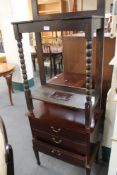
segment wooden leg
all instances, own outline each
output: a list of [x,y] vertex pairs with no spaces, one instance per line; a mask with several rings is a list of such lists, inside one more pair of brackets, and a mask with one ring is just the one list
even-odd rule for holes
[[54,75],[58,74],[57,73],[56,60],[56,56],[53,56],[53,63],[54,71]]
[[96,159],[95,161],[98,165],[99,161],[99,158],[100,146],[99,146],[96,154]]
[[36,146],[33,145],[33,148],[37,162],[38,165],[40,165],[40,161],[38,149],[37,150]]
[[91,171],[91,168],[86,168],[86,175],[90,175]]
[[52,58],[50,58],[50,78],[52,78]]
[[[56,63],[57,70],[59,74],[61,71],[61,65],[59,61],[57,65]],[[58,64],[58,68],[57,66]]]
[[13,105],[12,96],[12,90],[13,92],[12,83],[12,73],[8,74],[4,76],[7,82],[8,89],[9,95],[9,97],[11,105]]
[[35,57],[32,57],[32,61],[34,70],[36,73],[36,62]]

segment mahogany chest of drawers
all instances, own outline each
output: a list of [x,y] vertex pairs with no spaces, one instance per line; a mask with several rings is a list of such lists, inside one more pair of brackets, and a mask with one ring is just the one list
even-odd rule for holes
[[[94,143],[90,143],[90,136],[92,132],[93,134],[94,128],[94,120],[92,116],[92,120],[91,125],[92,126],[90,130],[86,129],[84,124],[85,120],[85,115],[84,110],[75,109],[71,109],[51,104],[43,102],[39,102],[39,105],[35,112],[35,117],[29,115],[29,119],[32,131],[34,149],[37,150],[36,154],[37,160],[38,164],[39,163],[39,159],[38,152],[39,151],[45,153],[54,157],[70,163],[84,167],[90,166],[91,160],[94,155],[94,153],[97,149],[97,148]],[[86,159],[90,153],[90,160]]]

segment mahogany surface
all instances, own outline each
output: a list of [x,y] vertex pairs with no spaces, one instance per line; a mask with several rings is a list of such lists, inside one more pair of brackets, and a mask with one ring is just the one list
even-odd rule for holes
[[86,75],[74,73],[64,72],[66,73],[62,73],[58,75],[57,75],[51,79],[48,80],[48,83],[53,84],[59,85],[63,85],[73,87],[81,87],[85,88],[86,86]]
[[[61,89],[47,86],[42,86],[37,89],[38,90],[32,91],[32,99],[39,100],[54,104],[57,104],[61,106],[65,106],[71,108],[81,109],[85,109],[86,95],[87,94],[82,94],[78,92],[76,93],[71,92],[63,89],[62,91]],[[92,107],[94,108],[97,102],[95,101],[95,97],[93,94],[91,98],[92,103]],[[68,96],[68,97],[66,100],[65,97]],[[64,98],[62,97],[65,96]],[[57,94],[59,95],[56,95]]]
[[[65,124],[71,127],[73,123],[74,128],[76,126],[75,130],[80,128],[77,128],[79,127],[83,127],[81,126],[85,127],[85,110],[83,109],[74,109],[74,110],[67,107],[65,107],[58,105],[48,103],[44,102],[39,102],[39,104],[34,111],[35,118],[39,118],[39,120],[51,121],[52,120],[59,123],[60,121],[60,125],[64,125],[61,123],[63,122],[67,123]],[[94,116],[92,115],[91,125],[90,128],[93,128],[95,126],[94,121]],[[78,124],[78,127],[77,126]]]
[[[85,115],[84,110],[71,110],[68,108],[62,107],[58,105],[53,105],[48,103],[40,102],[39,102],[37,108],[36,106],[36,111],[34,111],[35,118],[29,114],[28,114],[33,136],[33,140],[34,146],[35,144],[38,149],[38,150],[45,153],[45,152],[50,155],[54,152],[53,156],[57,158],[61,159],[65,158],[66,161],[76,165],[79,165],[84,167],[87,166],[86,163],[87,157],[86,159],[87,153],[87,151],[90,149],[92,156],[95,151],[93,153],[92,147],[93,143],[87,144],[88,143],[90,139],[91,133],[93,133],[95,129],[95,125],[96,119],[95,121],[94,116],[92,116],[91,129],[89,130],[85,128]],[[66,156],[70,157],[66,160]],[[74,160],[74,155],[76,158],[76,160]],[[98,148],[96,147],[95,146],[94,150]],[[60,153],[60,155],[57,154]]]
[[72,164],[84,167],[85,165],[86,159],[85,161],[85,156],[83,156],[76,154],[72,152],[70,152],[64,149],[64,150],[60,148],[53,146],[52,146],[49,144],[45,143],[41,141],[33,140],[33,144],[36,145],[36,146],[40,152],[42,152],[52,156],[58,159],[64,160],[65,161],[69,163],[73,163]]

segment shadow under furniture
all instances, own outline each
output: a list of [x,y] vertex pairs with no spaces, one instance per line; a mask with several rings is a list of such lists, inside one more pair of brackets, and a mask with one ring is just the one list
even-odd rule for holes
[[[23,75],[24,81],[25,94],[26,98],[28,111],[27,115],[28,115],[32,132],[33,140],[32,138],[34,152],[37,159],[37,163],[40,164],[39,155],[39,151],[69,163],[86,168],[86,174],[90,175],[91,167],[98,155],[99,148],[100,144],[100,134],[99,129],[102,112],[101,106],[102,96],[102,79],[103,57],[103,51],[104,27],[104,1],[98,0],[97,5],[97,10],[92,11],[76,12],[71,13],[47,15],[43,16],[39,16],[37,11],[33,11],[34,21],[18,22],[13,23],[14,29],[15,37],[18,43],[19,53]],[[80,72],[76,74],[72,72],[68,73],[64,72],[57,76],[57,75],[48,81],[46,79],[43,56],[41,37],[41,32],[45,31],[45,26],[48,26],[49,30],[54,31],[83,31],[85,34],[85,59],[81,60],[85,62],[84,71],[85,73]],[[36,91],[31,93],[28,83],[27,78],[23,53],[22,40],[22,33],[26,33],[35,32],[36,43],[37,51],[37,57],[39,65],[41,85]],[[94,65],[93,62],[92,51],[93,53],[93,34],[95,31],[97,39],[96,42],[96,69],[95,76],[92,70]],[[37,1],[32,1],[32,5],[34,10],[37,5]],[[34,100],[38,100],[38,105],[36,106],[32,104]]]

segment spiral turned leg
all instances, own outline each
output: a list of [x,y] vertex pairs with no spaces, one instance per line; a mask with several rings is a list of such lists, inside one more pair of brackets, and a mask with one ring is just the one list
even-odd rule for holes
[[18,42],[18,49],[20,60],[22,72],[24,83],[24,90],[26,98],[27,105],[28,109],[30,112],[31,113],[33,114],[33,106],[31,97],[31,93],[29,88],[27,75],[25,63],[23,51],[21,38],[17,40]]
[[91,119],[91,110],[92,104],[91,100],[92,90],[92,41],[91,39],[87,39],[86,44],[86,105],[85,103],[86,114],[85,123],[87,127],[90,127]]

